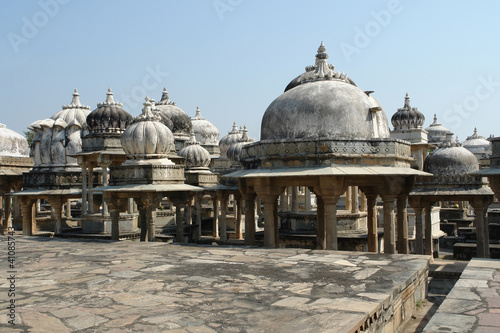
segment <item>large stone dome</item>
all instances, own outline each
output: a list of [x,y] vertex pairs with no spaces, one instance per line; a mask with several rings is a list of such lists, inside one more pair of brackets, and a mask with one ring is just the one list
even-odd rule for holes
[[25,137],[18,133],[14,131],[7,128],[5,124],[0,124],[0,156],[22,156],[27,157],[29,153],[29,148],[28,143]]
[[128,127],[121,136],[121,142],[123,149],[127,155],[127,159],[132,160],[151,159],[166,158],[168,154],[174,147],[174,138],[169,128],[162,123],[159,115],[154,114],[148,97],[147,96],[144,104],[143,113],[139,116],[135,118],[133,124]]
[[423,171],[431,173],[436,177],[447,176],[462,176],[479,170],[479,166],[478,161],[472,153],[463,147],[447,146],[438,149],[428,155],[424,162]]
[[334,67],[327,63],[328,54],[322,42],[317,53],[315,66],[306,67],[306,72],[294,80],[288,85],[287,90],[270,104],[263,117],[261,127],[261,140],[294,139],[345,138],[349,139],[358,138],[364,139],[379,138],[388,138],[390,134],[387,118],[385,113],[376,99],[371,96],[371,92],[366,92],[357,87],[345,74],[334,71]]
[[102,103],[98,103],[97,108],[87,115],[86,121],[88,126],[89,133],[121,133],[133,122],[133,117],[128,112],[123,109],[123,104],[114,101],[113,94],[110,87],[107,93],[106,101]]
[[416,108],[410,106],[410,99],[408,93],[406,93],[405,100],[403,108],[399,108],[395,114],[391,117],[391,122],[395,130],[402,130],[409,129],[422,128],[425,121],[425,116]]
[[201,110],[197,106],[196,115],[191,119],[192,123],[192,127],[196,137],[196,140],[202,145],[218,145],[220,138],[220,133],[216,126],[214,125],[201,115]]
[[167,118],[172,122],[172,128],[170,128],[174,136],[180,135],[184,136],[189,137],[192,130],[192,125],[191,118],[181,109],[175,105],[175,103],[170,100],[166,88],[164,88],[161,100],[157,102],[155,108],[160,110],[160,114],[165,125],[169,126],[169,122],[164,120]]

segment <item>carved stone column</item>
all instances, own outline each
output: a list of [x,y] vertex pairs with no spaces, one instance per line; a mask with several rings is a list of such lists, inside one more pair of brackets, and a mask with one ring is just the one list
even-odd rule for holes
[[88,211],[87,207],[87,196],[88,176],[88,172],[87,167],[83,160],[81,156],[79,156],[78,159],[78,163],[82,170],[82,209],[81,214],[82,216],[87,215]]
[[220,240],[222,241],[226,241],[227,239],[227,223],[228,205],[229,195],[221,191],[217,196],[220,198],[221,206],[220,230]]
[[219,238],[219,228],[218,224],[219,212],[219,205],[217,195],[216,193],[211,193],[210,195],[212,199],[213,205],[213,237],[215,238]]
[[245,201],[245,235],[244,239],[245,241],[245,245],[251,246],[255,245],[255,233],[256,229],[255,222],[255,200],[256,196],[255,193],[247,193],[242,195]]
[[36,222],[34,221],[33,214],[33,207],[36,200],[28,197],[21,197],[22,216],[23,222],[23,235],[31,236],[36,233]]
[[487,207],[491,204],[493,198],[489,197],[484,197],[476,198],[470,201],[470,203],[474,209],[476,217],[476,226],[477,248],[476,253],[479,258],[490,258],[489,243],[489,233],[488,222],[486,216]]
[[399,254],[409,254],[408,233],[407,208],[407,195],[399,195],[397,198],[397,231],[398,237],[397,246]]
[[432,204],[431,202],[427,202],[425,206],[425,225],[424,229],[425,233],[425,244],[424,246],[426,255],[433,255],[433,247],[432,226],[431,214],[432,210]]
[[12,227],[12,211],[11,207],[12,203],[12,196],[8,195],[5,195],[4,198],[4,207],[5,205],[4,212],[4,230],[8,230],[9,227]]
[[54,232],[59,235],[62,231],[62,209],[63,205],[62,202],[62,198],[58,196],[52,196],[48,198],[49,204],[51,205],[53,214],[55,215]]
[[128,198],[117,198],[116,195],[110,192],[104,192],[103,195],[104,199],[108,205],[110,211],[111,221],[111,236],[112,240],[117,241],[119,240],[119,216],[121,211],[125,211],[127,208],[129,200]]
[[305,191],[305,210],[308,211],[312,210],[311,203],[311,192],[309,188],[306,188]]
[[87,195],[88,197],[88,205],[87,210],[88,214],[93,214],[94,212],[94,201],[93,194],[91,191],[93,187],[93,167],[91,164],[88,168],[88,183],[87,187],[88,191]]
[[156,215],[156,210],[158,206],[160,201],[154,193],[144,193],[141,198],[137,200],[137,204],[139,211],[139,221],[141,228],[141,232],[140,241],[146,241],[146,235],[147,237],[147,241],[151,242],[155,241],[156,227],[155,223]]
[[394,195],[382,195],[384,215],[384,253],[388,254],[392,254],[396,253],[395,228],[395,220],[394,207],[396,196]]
[[197,193],[195,196],[196,217],[196,229],[194,237],[195,241],[199,241],[201,238],[201,234],[202,228],[201,221],[202,207],[203,193]]
[[351,197],[352,197],[351,201],[352,205],[351,209],[351,213],[355,214],[359,213],[359,193],[358,186],[352,186]]
[[377,194],[366,194],[367,208],[367,217],[368,239],[368,251],[377,253],[379,252],[378,245],[378,240],[377,217],[377,213],[376,202]]
[[235,238],[239,240],[243,238],[242,235],[242,216],[241,212],[242,208],[242,199],[240,195],[236,195],[235,198],[236,207],[237,211],[236,215],[235,232]]
[[317,243],[317,249],[326,250],[326,229],[325,212],[325,208],[324,203],[321,196],[317,196],[317,237],[316,235]]
[[285,187],[283,186],[279,186],[271,181],[269,178],[259,178],[255,180],[255,191],[264,204],[264,247],[278,247],[279,243],[279,234],[277,234],[278,226],[277,213],[278,205],[277,200],[279,196],[283,191]]
[[292,188],[291,186],[292,191],[291,196],[292,207],[291,211],[294,213],[298,212],[298,188],[297,186],[293,186]]

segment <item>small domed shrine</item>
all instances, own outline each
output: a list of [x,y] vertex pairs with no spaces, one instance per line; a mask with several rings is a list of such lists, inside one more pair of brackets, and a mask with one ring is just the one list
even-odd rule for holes
[[192,118],[191,118],[193,130],[195,134],[196,138],[200,145],[206,149],[213,157],[218,157],[220,154],[219,143],[220,137],[220,133],[218,129],[210,122],[206,118],[202,117],[200,108],[197,106],[196,115]]
[[172,128],[169,127],[175,139],[175,150],[178,151],[184,146],[184,142],[188,140],[193,127],[192,126],[191,118],[181,109],[174,103],[170,99],[167,91],[165,87],[162,94],[161,100],[155,104],[155,109],[159,109],[163,124],[164,123],[167,127],[171,123]]
[[242,149],[245,145],[250,143],[254,141],[248,137],[248,131],[246,125],[243,126],[241,138],[235,143],[231,145],[227,151],[227,157],[234,162],[235,162],[239,165]]
[[428,143],[428,133],[423,128],[423,126],[425,119],[424,115],[415,107],[411,107],[409,94],[407,92],[405,98],[403,107],[398,109],[396,113],[392,116],[391,121],[394,129],[391,133],[391,137],[399,139],[405,140],[411,143],[411,154],[415,159],[415,167],[422,171],[423,166],[423,162],[427,156],[427,152],[430,146]]
[[[264,208],[264,246],[277,248],[280,244],[280,227],[277,217],[278,199],[287,187],[305,187],[315,193],[318,202],[315,217],[316,246],[320,249],[339,249],[338,230],[342,227],[337,222],[337,202],[349,187],[357,200],[359,190],[367,198],[365,217],[369,251],[378,252],[377,218],[374,213],[376,196],[382,196],[384,211],[384,253],[396,253],[396,222],[398,226],[398,253],[409,253],[407,225],[401,212],[406,209],[406,200],[415,176],[429,174],[411,168],[410,142],[391,138],[386,114],[371,92],[360,90],[346,74],[335,71],[334,66],[328,64],[325,44],[321,43],[318,49],[314,66],[306,67],[306,72],[294,79],[287,87],[284,93],[276,98],[265,111],[261,126],[261,141],[245,144],[239,158],[245,170],[236,171],[223,177],[238,179],[239,189],[247,207],[254,207],[256,195],[262,200]],[[245,219],[245,243],[251,246],[255,241],[255,225],[246,221],[254,221],[254,210],[250,208]],[[395,217],[396,201],[398,209],[397,223]]]
[[[416,250],[418,254],[423,251],[427,254],[433,254],[433,234],[431,216],[432,207],[436,202],[455,201],[467,201],[474,209],[476,217],[477,239],[477,257],[489,257],[486,216],[487,207],[493,201],[493,194],[484,179],[480,176],[475,175],[479,169],[479,165],[475,156],[468,150],[448,140],[442,147],[432,152],[424,161],[424,171],[434,175],[430,177],[417,177],[414,190],[410,193],[409,202],[415,211],[416,237]],[[425,222],[421,219],[425,210]]]
[[219,143],[220,155],[221,158],[227,158],[227,151],[232,144],[239,142],[237,141],[241,138],[241,134],[236,123],[237,122],[233,122],[233,126],[231,131],[226,135],[220,139]]
[[438,122],[436,114],[434,114],[433,122],[430,126],[425,129],[428,133],[428,140],[429,144],[436,145],[434,146],[440,147],[444,145],[449,139],[450,135],[453,136],[453,132],[448,129]]
[[180,242],[184,241],[183,211],[194,193],[202,189],[197,187],[184,184],[184,166],[174,164],[168,157],[174,146],[174,136],[170,129],[163,124],[161,115],[155,111],[153,102],[146,96],[142,114],[136,117],[120,136],[121,144],[126,155],[126,160],[123,164],[116,166],[110,166],[110,174],[109,185],[97,188],[93,191],[102,192],[110,210],[112,240],[118,240],[122,229],[120,213],[127,210],[129,198],[134,198],[139,210],[139,220],[141,231],[141,241],[154,241],[156,232],[155,212],[159,205],[162,198],[167,197],[177,206],[176,213],[177,233],[176,240]]
[[5,124],[0,124],[0,234],[4,234],[12,224],[11,210],[12,206],[12,196],[7,194],[12,191],[20,191],[22,186],[22,177],[23,173],[28,172],[33,164],[32,159],[28,157],[29,149],[27,139],[18,133],[7,128]]
[[[107,205],[102,198],[102,194],[91,190],[98,184],[108,185],[108,168],[113,165],[120,165],[126,160],[120,139],[121,135],[134,119],[123,107],[123,103],[115,102],[111,88],[108,88],[105,101],[97,104],[97,108],[88,114],[86,120],[86,130],[80,145],[80,153],[75,155],[78,159],[78,163],[82,169],[82,202],[81,225],[83,233],[111,233],[111,222]],[[128,229],[123,228],[127,231],[132,231],[137,225],[133,216],[121,217],[126,218],[131,222]],[[68,129],[75,128],[71,135],[76,135],[76,131],[80,123],[75,119],[72,126],[68,125]],[[102,212],[100,209],[102,204]]]
[[463,147],[475,155],[479,162],[482,160],[487,159],[491,155],[492,151],[492,147],[491,142],[486,139],[482,136],[478,135],[476,127],[474,130],[473,135],[469,136],[462,144]]
[[[53,232],[58,233],[62,232],[63,227],[71,227],[74,222],[71,215],[70,199],[77,199],[82,197],[82,171],[77,162],[75,155],[81,151],[82,143],[81,139],[82,129],[86,127],[86,117],[90,113],[89,107],[81,104],[78,92],[75,88],[71,104],[61,106],[62,110],[56,113],[52,117],[32,123],[29,128],[34,131],[34,139],[29,151],[35,163],[32,170],[23,175],[23,190],[15,194],[21,199],[23,210],[23,233],[30,236],[37,231],[37,224],[32,218],[32,206],[39,199],[47,200],[52,208],[55,219]],[[66,215],[62,216],[63,206],[65,206]]]

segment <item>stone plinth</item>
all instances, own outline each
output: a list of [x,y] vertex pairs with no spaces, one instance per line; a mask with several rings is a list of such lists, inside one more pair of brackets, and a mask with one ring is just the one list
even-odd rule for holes
[[109,182],[110,186],[116,186],[134,184],[138,185],[143,184],[161,184],[184,183],[184,167],[179,165],[147,164],[136,164],[126,165],[125,162],[122,166],[110,167],[110,172],[111,176]]
[[[81,222],[82,232],[86,234],[111,234],[111,216],[104,216],[101,214],[90,214],[84,216]],[[129,214],[120,214],[119,224],[120,232],[126,233],[131,232],[138,232],[138,226],[137,215]]]

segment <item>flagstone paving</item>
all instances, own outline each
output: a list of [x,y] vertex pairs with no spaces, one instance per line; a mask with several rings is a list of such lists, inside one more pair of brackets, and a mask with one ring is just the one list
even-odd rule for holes
[[459,333],[464,332],[486,333],[491,332],[500,333],[500,260],[492,259],[479,259],[473,258],[462,273],[460,278],[424,329],[425,333],[444,332],[454,332]]
[[[5,332],[258,332],[348,332],[390,303],[418,274],[427,273],[430,258],[426,256],[385,255],[354,252],[339,252],[302,249],[270,249],[246,247],[196,246],[130,241],[110,242],[16,236],[14,267],[9,267],[6,237],[0,237],[0,271],[3,278],[0,282],[0,331]],[[8,295],[12,285],[8,278],[14,274],[15,296]],[[11,299],[16,303],[13,319],[8,316]],[[490,322],[490,318],[485,316],[483,321]],[[14,320],[15,325],[9,324],[9,320]]]

